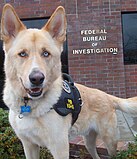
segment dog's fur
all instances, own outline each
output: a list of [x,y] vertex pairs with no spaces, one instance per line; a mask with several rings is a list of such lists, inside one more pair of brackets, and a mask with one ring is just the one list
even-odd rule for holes
[[[11,125],[19,138],[22,141],[25,153],[27,159],[39,159],[39,146],[46,146],[50,151],[55,159],[69,159],[69,145],[68,134],[75,135],[83,135],[85,140],[85,144],[89,152],[94,159],[100,159],[96,151],[96,139],[97,135],[100,135],[104,142],[110,155],[114,155],[116,151],[118,135],[117,128],[117,119],[115,110],[119,109],[127,113],[137,115],[137,105],[136,98],[124,99],[118,98],[96,89],[92,89],[76,83],[76,85],[80,92],[82,97],[83,103],[82,109],[79,115],[79,117],[75,124],[71,127],[71,122],[72,118],[70,114],[65,117],[61,116],[54,111],[50,109],[57,101],[61,93],[62,85],[60,56],[63,48],[63,43],[66,38],[66,24],[65,11],[63,7],[58,7],[53,14],[45,26],[41,30],[35,29],[27,29],[18,17],[11,5],[7,4],[3,9],[1,25],[2,37],[4,42],[5,60],[4,67],[6,76],[4,92],[4,101],[9,108],[9,120]],[[43,74],[45,78],[41,86],[42,92],[39,96],[35,97],[31,96],[30,90],[33,90],[29,75],[36,70]],[[32,99],[27,103],[31,106],[32,112],[21,119],[19,118],[20,110],[20,106],[24,104],[22,99],[27,96]]]

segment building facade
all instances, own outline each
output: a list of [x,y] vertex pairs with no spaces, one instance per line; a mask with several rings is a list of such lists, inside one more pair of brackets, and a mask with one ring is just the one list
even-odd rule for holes
[[[0,0],[0,16],[5,3],[9,3],[14,6],[17,13],[21,19],[30,20],[49,18],[57,6],[61,5],[65,7],[68,25],[67,30],[67,39],[66,43],[67,47],[64,54],[63,59],[68,60],[67,64],[69,73],[73,77],[74,81],[85,85],[90,87],[97,88],[113,95],[121,97],[131,97],[137,95],[137,64],[136,59],[137,49],[136,45],[137,41],[136,39],[137,31],[136,33],[137,27],[137,0]],[[129,31],[134,31],[130,35]],[[2,61],[3,56],[0,56]],[[133,25],[135,27],[132,29]],[[2,64],[1,67],[2,70]]]

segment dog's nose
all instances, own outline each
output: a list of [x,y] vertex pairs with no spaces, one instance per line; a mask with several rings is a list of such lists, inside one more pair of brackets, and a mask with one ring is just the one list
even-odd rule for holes
[[29,79],[31,83],[38,86],[38,85],[42,84],[45,78],[44,74],[39,71],[34,71],[29,75]]

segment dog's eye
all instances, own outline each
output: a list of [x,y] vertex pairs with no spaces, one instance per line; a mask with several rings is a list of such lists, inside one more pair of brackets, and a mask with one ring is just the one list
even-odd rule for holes
[[18,55],[21,57],[27,57],[29,55],[25,52],[20,52]]
[[49,53],[46,51],[44,51],[42,55],[45,57],[49,57],[50,53]]

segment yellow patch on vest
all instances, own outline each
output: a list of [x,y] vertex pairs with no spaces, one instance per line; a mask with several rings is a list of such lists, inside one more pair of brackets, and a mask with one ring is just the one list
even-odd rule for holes
[[67,108],[69,109],[73,109],[74,111],[74,106],[72,101],[73,100],[69,99],[67,101]]

